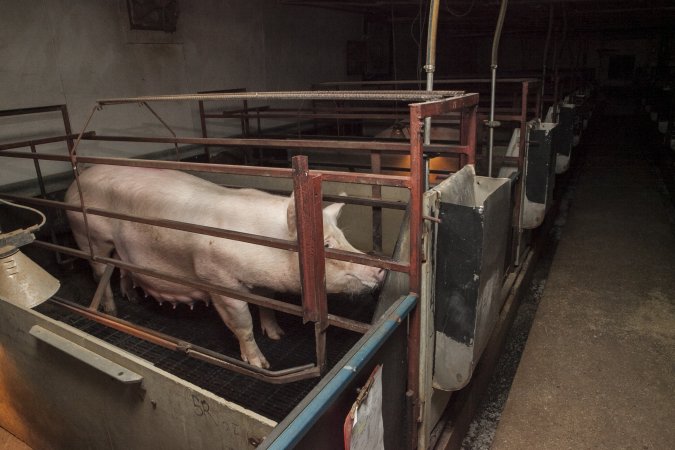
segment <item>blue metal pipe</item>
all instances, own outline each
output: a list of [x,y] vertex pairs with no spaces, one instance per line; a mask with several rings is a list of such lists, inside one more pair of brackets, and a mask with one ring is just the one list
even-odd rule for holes
[[413,308],[417,301],[417,297],[413,295],[407,295],[395,309],[388,314],[386,319],[380,323],[359,349],[335,375],[328,383],[297,417],[288,425],[274,441],[269,443],[269,449],[279,450],[293,448],[318,420],[369,361],[377,351],[398,327]]

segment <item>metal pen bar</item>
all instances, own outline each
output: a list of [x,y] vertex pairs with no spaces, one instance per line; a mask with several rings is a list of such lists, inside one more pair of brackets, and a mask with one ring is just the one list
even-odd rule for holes
[[352,119],[357,120],[362,119],[384,121],[399,117],[403,118],[404,114],[378,113],[372,113],[328,112],[286,112],[274,110],[269,110],[263,113],[249,114],[238,112],[225,112],[216,116],[209,116],[209,118],[224,118],[257,117],[264,119],[294,118],[299,119],[323,119],[327,120],[340,119]]
[[[78,156],[76,160],[80,163],[99,164],[179,170],[247,175],[282,178],[291,178],[291,170],[284,168],[268,168],[248,166],[168,161],[120,158]],[[380,175],[363,173],[359,174],[330,171],[313,171],[314,173],[321,174],[325,181],[368,184],[397,187],[409,187],[409,177],[390,175]],[[1,152],[0,156],[30,159],[39,159],[68,162],[70,158],[62,155],[40,154],[34,154],[19,152]]]
[[192,358],[201,360],[226,369],[274,384],[288,383],[319,376],[319,370],[313,363],[276,371],[255,367],[237,359],[173,337],[160,332],[91,310],[62,298],[55,296],[48,301],[86,318],[116,330],[170,350],[183,353]]
[[[156,226],[224,238],[291,251],[297,251],[297,244],[291,241],[212,227],[164,219],[143,217],[119,213],[98,208],[86,208],[87,213],[89,214],[130,221]],[[400,272],[408,272],[410,265],[406,262],[399,262],[384,256],[375,256],[335,249],[326,249],[326,258],[374,266]],[[0,198],[12,201],[73,211],[82,212],[82,208],[76,205],[50,200],[4,194],[0,194]]]
[[[73,134],[69,134],[57,136],[38,139],[14,142],[0,145],[0,151],[40,145],[59,142],[68,141],[76,138],[79,134]],[[86,133],[86,136],[91,137],[95,135],[94,131]]]
[[61,111],[64,105],[60,104],[51,105],[35,107],[0,110],[0,117],[16,116],[21,115],[35,114],[47,112]]
[[101,106],[107,105],[150,102],[203,101],[263,100],[314,100],[363,101],[423,101],[448,97],[458,97],[463,95],[464,91],[453,90],[449,91],[439,91],[429,92],[417,90],[398,90],[394,91],[382,90],[374,91],[301,91],[267,92],[222,93],[145,96],[122,98],[101,99],[96,102]]
[[[32,244],[47,249],[64,253],[87,260],[109,264],[119,268],[176,283],[190,286],[210,292],[217,293],[260,306],[269,308],[299,317],[303,316],[301,306],[287,303],[254,294],[247,294],[232,290],[213,284],[180,276],[175,276],[112,258],[96,256],[92,258],[87,252],[35,239]],[[363,334],[371,325],[332,314],[328,314],[327,318],[329,326],[334,326]]]
[[[204,145],[240,147],[244,148],[253,147],[279,148],[285,150],[297,148],[298,149],[356,151],[380,151],[384,153],[392,153],[409,154],[409,143],[389,140],[346,140],[270,138],[266,139],[244,138],[198,138],[180,137],[174,138],[152,137],[110,136],[92,134],[85,136],[86,140],[118,142],[163,143],[174,143]],[[447,143],[425,144],[425,152],[445,153],[450,154],[462,153],[466,151],[465,146]],[[519,120],[520,115],[502,116],[501,120]]]
[[[318,86],[360,86],[415,85],[419,85],[419,80],[387,80],[381,81],[352,81],[326,82],[318,83]],[[435,79],[433,83],[437,86],[439,85],[458,84],[465,86],[468,84],[489,84],[492,80],[489,78],[468,78],[447,78]],[[499,79],[499,83],[512,83],[519,84],[523,81],[529,81],[534,82],[539,80],[536,78],[528,78],[508,77]]]
[[164,137],[144,137],[124,136],[94,135],[86,138],[87,140],[117,142],[160,143],[172,143],[199,145],[245,147],[256,147],[290,149],[307,149],[318,150],[322,149],[337,150],[375,150],[404,153],[409,153],[408,144],[404,142],[380,141],[373,140],[369,141],[355,140],[301,139],[279,139],[251,138],[213,138],[179,137],[174,138]]

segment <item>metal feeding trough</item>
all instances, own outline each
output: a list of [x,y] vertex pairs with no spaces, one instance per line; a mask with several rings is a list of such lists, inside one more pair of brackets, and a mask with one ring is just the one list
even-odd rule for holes
[[[526,145],[525,149],[524,168],[525,189],[521,192],[522,198],[521,216],[519,220],[519,229],[533,229],[541,225],[552,200],[556,170],[556,160],[557,156],[553,148],[559,128],[558,124],[545,122],[536,119],[527,123],[525,141]],[[507,156],[517,157],[519,153],[520,129],[515,129],[507,149]],[[518,171],[516,167],[504,166],[499,170],[499,178],[512,178]]]
[[556,166],[555,170],[556,174],[561,174],[567,171],[569,167],[574,139],[575,105],[563,103],[554,107],[557,109],[557,121],[553,119],[553,107],[550,108],[546,117],[546,123],[557,122],[557,129],[552,143],[556,156]]
[[547,123],[536,120],[528,123],[528,147],[525,166],[525,184],[520,227],[526,229],[536,228],[541,225],[548,209],[552,203],[555,180],[556,154],[553,148],[553,142],[557,133],[558,125],[554,123]]
[[474,166],[468,165],[435,188],[440,194],[440,211],[436,242],[435,293],[435,345],[433,383],[434,388],[448,391],[460,389],[468,382],[491,333],[501,307],[499,303],[510,227],[510,179],[475,176]]

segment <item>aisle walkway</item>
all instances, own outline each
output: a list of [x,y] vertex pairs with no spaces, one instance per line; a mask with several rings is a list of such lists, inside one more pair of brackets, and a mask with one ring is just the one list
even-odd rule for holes
[[596,133],[585,142],[588,153],[583,164],[572,205],[531,332],[493,442],[493,449],[675,449],[675,237],[659,182],[659,175],[647,162],[642,152],[644,132],[630,117],[602,117]]

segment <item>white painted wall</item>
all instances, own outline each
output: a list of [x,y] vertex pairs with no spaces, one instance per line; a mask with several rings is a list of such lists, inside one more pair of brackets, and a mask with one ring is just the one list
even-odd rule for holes
[[[283,6],[272,0],[181,0],[177,33],[129,31],[126,0],[0,0],[0,110],[61,103],[67,103],[74,131],[81,130],[97,99],[155,94],[186,93],[224,88],[245,87],[250,90],[308,89],[312,82],[346,78],[346,40],[361,38],[362,16],[315,9]],[[155,132],[161,136],[168,133],[149,112],[136,106],[115,106],[96,113],[90,127],[101,134],[123,129],[125,133]],[[42,121],[0,118],[0,143],[62,132],[57,121],[46,115]],[[199,135],[199,121],[196,104],[157,104],[156,109],[179,135]],[[0,163],[0,185],[33,178],[34,170],[31,162],[1,158]],[[89,144],[81,153],[86,154],[129,156],[144,153],[166,147]],[[63,171],[66,164],[44,164],[47,173]],[[59,146],[53,150],[63,153],[65,146]]]

